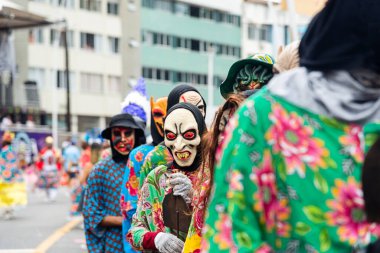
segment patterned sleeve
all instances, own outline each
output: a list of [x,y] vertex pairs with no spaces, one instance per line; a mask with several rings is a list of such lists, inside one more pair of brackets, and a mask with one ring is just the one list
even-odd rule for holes
[[[127,235],[127,239],[134,249],[141,251],[144,250],[144,244],[143,246],[144,237],[147,233],[151,232],[149,229],[149,225],[148,221],[146,217],[146,208],[152,208],[152,207],[147,198],[149,197],[149,184],[146,180],[141,189],[141,195],[138,200],[137,209],[135,214],[133,215],[131,227]],[[144,205],[145,202],[148,205]]]
[[172,161],[172,157],[170,153],[167,148],[163,145],[158,145],[150,152],[149,152],[140,171],[139,184],[141,188],[147,176],[152,170],[161,165],[166,165]]
[[85,229],[90,231],[93,234],[99,238],[103,236],[106,230],[104,227],[100,226],[101,222],[106,215],[105,211],[101,205],[100,201],[103,194],[101,190],[102,180],[102,165],[98,163],[95,167],[90,174],[87,182],[88,184],[86,188],[85,198],[83,210]]
[[263,157],[263,149],[265,145],[261,126],[257,124],[257,117],[253,100],[249,99],[238,112],[230,121],[226,131],[226,135],[220,161],[215,172],[215,182],[213,191],[209,206],[204,229],[204,237],[202,243],[202,252],[271,252],[271,248],[263,241],[263,227],[260,223],[260,214],[255,210],[254,205],[259,205],[252,199],[260,193],[257,184],[253,182],[256,176],[251,169],[258,167]]

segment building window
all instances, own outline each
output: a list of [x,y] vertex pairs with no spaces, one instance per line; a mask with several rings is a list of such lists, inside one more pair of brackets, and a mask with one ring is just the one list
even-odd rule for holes
[[85,73],[81,73],[81,91],[83,92],[98,93],[102,93],[103,91],[103,82],[102,75],[96,74]]
[[113,37],[108,37],[109,51],[110,53],[117,54],[119,53],[119,38]]
[[[66,84],[67,86],[65,71],[61,70],[52,70],[52,74],[53,82],[56,83],[56,87],[62,89],[66,89]],[[73,74],[70,70],[69,74],[70,82],[70,90],[74,90],[75,85],[74,78],[74,72]]]
[[28,80],[36,82],[38,87],[43,87],[45,84],[45,70],[42,68],[36,68],[30,67],[28,71]]
[[108,92],[113,94],[120,93],[121,91],[121,78],[117,76],[108,76],[107,90]]
[[257,40],[257,26],[254,24],[248,24],[248,39],[251,40]]
[[75,0],[50,0],[50,4],[52,4],[54,6],[61,6],[63,7],[72,9],[75,8]]
[[191,5],[190,8],[190,12],[189,12],[191,17],[194,17],[199,18],[200,16],[200,8],[197,6],[195,6]]
[[107,4],[107,13],[113,15],[118,15],[119,11],[119,5],[118,1],[108,1]]
[[86,50],[100,52],[101,50],[101,36],[89,33],[81,33],[81,48]]
[[30,44],[43,44],[44,42],[43,30],[40,28],[36,28],[34,29],[30,29],[29,31],[28,40]]
[[179,2],[175,2],[175,12],[176,14],[185,15],[189,15],[190,13],[190,6],[188,4]]
[[[64,42],[63,31],[59,31],[54,29],[51,29],[50,32],[50,44],[53,45],[58,38],[59,35],[59,45],[60,47],[64,47]],[[68,31],[67,34],[67,39],[68,47],[74,47],[74,32],[72,31]]]
[[87,10],[92,11],[100,12],[101,10],[101,0],[80,0],[80,8],[83,9]]
[[270,25],[263,25],[260,27],[259,34],[259,38],[261,41],[272,42],[272,26]]

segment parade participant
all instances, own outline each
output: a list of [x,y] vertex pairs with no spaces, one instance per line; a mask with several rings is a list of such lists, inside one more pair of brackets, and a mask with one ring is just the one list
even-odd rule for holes
[[79,175],[80,170],[79,163],[81,155],[79,148],[76,145],[76,141],[73,137],[63,152],[63,160],[64,168],[69,177],[69,187],[73,189],[75,182]]
[[231,94],[223,105],[218,110],[210,131],[205,134],[202,139],[202,143],[203,150],[202,157],[202,166],[198,173],[196,183],[193,187],[194,191],[194,194],[192,202],[193,210],[191,223],[189,229],[185,243],[183,253],[189,253],[197,252],[200,250],[201,238],[201,234],[204,222],[204,213],[207,206],[210,193],[210,187],[213,183],[216,154],[220,154],[220,150],[217,149],[224,139],[223,134],[226,125],[245,98],[243,96],[236,94]]
[[151,110],[151,119],[150,123],[151,134],[153,138],[153,142],[145,145],[142,145],[132,150],[129,158],[127,167],[129,168],[124,175],[122,186],[120,202],[123,218],[123,224],[122,226],[123,234],[124,252],[134,252],[126,237],[128,230],[130,229],[132,217],[136,210],[138,196],[137,196],[140,172],[141,166],[142,166],[146,156],[154,147],[163,141],[163,118],[165,117],[167,108],[167,97],[159,98],[155,103],[152,96],[150,100]]
[[144,133],[145,125],[143,121],[139,118],[130,114],[124,113],[113,116],[108,127],[102,131],[102,138],[110,140],[111,146],[112,156],[104,159],[97,163],[91,172],[87,182],[87,186],[83,210],[87,247],[89,252],[123,252],[122,229],[122,218],[119,203],[122,180],[130,152],[133,148],[145,143],[145,137]]
[[87,185],[87,180],[95,164],[100,160],[102,147],[100,143],[95,142],[91,144],[90,149],[90,160],[81,168],[83,168],[83,172],[81,176],[80,177],[80,181],[81,189],[77,191],[81,191],[80,194],[80,198],[75,201],[77,205],[73,205],[71,211],[74,212],[82,213],[85,194],[86,189]]
[[[325,7],[312,21],[300,44],[300,67],[275,77],[268,86],[246,101],[229,123],[222,156],[217,169],[226,175],[221,179],[215,179],[214,195],[211,199],[204,229],[203,252],[359,252],[378,236],[380,227],[367,221],[364,214],[364,204],[360,183],[361,171],[365,149],[372,145],[375,136],[379,135],[380,106],[379,59],[380,29],[379,25],[380,1],[329,0]],[[228,193],[223,196],[217,194],[219,189],[229,188]]]
[[187,204],[191,204],[192,192],[192,186],[201,165],[201,151],[202,153],[201,139],[206,130],[205,122],[201,113],[194,105],[187,103],[179,103],[168,110],[164,124],[165,144],[169,149],[174,158],[172,163],[159,166],[149,173],[142,187],[136,213],[133,217],[132,226],[127,237],[132,246],[138,250],[157,250],[163,253],[170,253],[181,252],[186,234],[179,232],[179,238],[172,234],[172,229],[166,226],[164,221],[165,217],[163,206],[163,202],[165,197],[170,194],[182,197]]
[[226,99],[229,94],[238,93],[250,90],[255,90],[259,89],[268,83],[273,76],[273,65],[275,61],[270,55],[266,54],[255,54],[245,59],[240,60],[236,62],[230,67],[226,80],[221,83],[220,88],[221,95]]
[[53,137],[49,136],[45,138],[45,147],[40,151],[37,163],[36,164],[40,174],[37,182],[37,186],[42,189],[46,192],[46,201],[55,201],[57,193],[57,189],[59,184],[59,171],[60,167],[59,156],[58,152],[53,148]]
[[[154,147],[150,144],[146,144],[137,147],[131,151],[127,163],[127,168],[124,173],[121,188],[120,203],[120,207],[123,219],[122,225],[123,247],[125,252],[135,252],[126,240],[126,234],[130,227],[132,216],[136,209],[138,185],[138,178],[140,170],[140,164],[144,158],[144,156]],[[150,118],[148,117],[149,111],[149,103],[146,92],[146,88],[144,79],[140,78],[137,83],[127,95],[122,104],[122,112],[130,112],[141,119],[146,124]]]
[[[167,109],[168,110],[175,105],[182,102],[186,102],[195,105],[201,112],[204,118],[206,117],[206,103],[204,99],[201,95],[198,90],[191,86],[184,84],[182,84],[177,86],[170,92],[168,96]],[[149,152],[145,159],[143,166],[141,168],[139,180],[139,187],[141,188],[147,175],[156,167],[160,165],[165,165],[171,162],[173,158],[172,157],[168,149],[165,145],[161,144],[156,146],[155,146],[153,150]]]
[[23,206],[27,204],[27,200],[26,185],[24,181],[22,171],[18,167],[16,154],[13,150],[11,143],[14,135],[6,130],[2,137],[2,146],[0,156],[0,209],[3,209],[4,211],[3,215],[4,219],[11,219],[14,215],[14,207],[19,206]]

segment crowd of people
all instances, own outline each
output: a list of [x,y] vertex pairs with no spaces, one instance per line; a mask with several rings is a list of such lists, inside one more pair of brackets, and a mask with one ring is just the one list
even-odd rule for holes
[[[280,50],[277,59],[267,54],[256,54],[231,65],[226,79],[219,87],[225,101],[216,112],[211,126],[207,127],[205,120],[207,109],[206,101],[197,89],[187,84],[177,84],[166,97],[148,100],[142,78],[123,103],[121,112],[113,116],[106,129],[101,132],[101,137],[109,143],[109,151],[102,155],[100,145],[96,142],[82,152],[72,143],[65,148],[62,161],[73,196],[73,214],[83,214],[85,236],[89,252],[159,252],[166,253],[233,252],[256,252],[260,253],[281,252],[368,252],[380,252],[380,203],[378,196],[380,133],[380,3],[372,0],[329,0],[323,10],[314,17],[301,41],[293,43]],[[14,198],[17,204],[25,204],[24,189],[19,185],[18,166],[10,144],[11,135],[4,135],[1,156],[0,207]],[[38,187],[44,188],[49,199],[54,199],[60,161],[49,137],[38,157]],[[7,169],[11,169],[14,181],[7,181]]]

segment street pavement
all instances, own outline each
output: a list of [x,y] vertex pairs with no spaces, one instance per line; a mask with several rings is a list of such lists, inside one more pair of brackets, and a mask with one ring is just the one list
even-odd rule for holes
[[70,206],[70,198],[66,187],[59,190],[56,202],[51,203],[45,202],[45,195],[37,190],[33,193],[29,192],[29,202],[26,207],[16,211],[13,219],[9,220],[5,220],[0,215],[0,253],[25,253],[30,252],[37,253],[79,253],[86,252],[84,233],[82,228],[82,222],[77,219],[75,220],[70,219],[68,215]]

